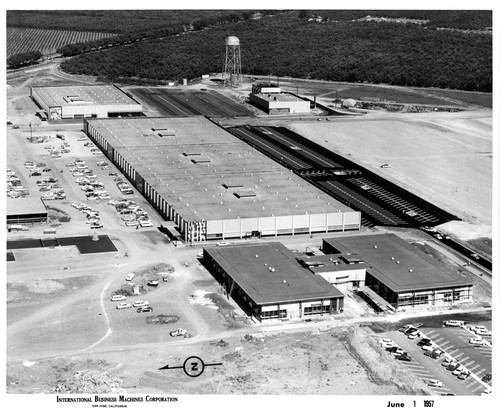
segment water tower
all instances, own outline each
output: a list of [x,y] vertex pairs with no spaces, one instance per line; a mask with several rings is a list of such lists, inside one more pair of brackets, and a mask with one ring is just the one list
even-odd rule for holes
[[230,36],[226,38],[226,52],[223,75],[222,79],[223,79],[225,85],[236,86],[241,85],[241,61],[240,46],[240,42],[238,38],[234,36]]

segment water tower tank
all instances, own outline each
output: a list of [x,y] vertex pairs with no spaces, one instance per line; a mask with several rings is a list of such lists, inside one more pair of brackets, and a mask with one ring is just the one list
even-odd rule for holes
[[230,36],[226,38],[226,46],[235,46],[240,45],[239,39],[237,37],[233,36]]

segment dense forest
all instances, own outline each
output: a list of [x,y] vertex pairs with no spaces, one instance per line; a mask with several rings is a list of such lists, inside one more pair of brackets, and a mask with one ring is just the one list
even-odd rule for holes
[[[126,34],[120,34],[113,38],[63,47],[64,55],[78,55],[62,63],[61,68],[70,73],[93,75],[109,81],[124,82],[159,82],[196,78],[209,72],[221,72],[225,50],[224,41],[227,36],[234,35],[240,38],[244,74],[284,76],[353,82],[384,83],[407,86],[433,87],[492,92],[492,35],[440,29],[449,28],[465,30],[486,29],[492,25],[491,11],[352,10],[259,11],[170,11],[172,18],[167,18],[167,11],[153,12],[154,17],[145,24],[149,11],[136,12],[136,20],[124,15],[123,26],[132,24]],[[365,16],[425,20],[419,24],[369,21],[362,20]],[[89,12],[80,12],[74,18],[90,19]],[[108,32],[117,28],[116,22],[107,27]],[[310,19],[321,15],[322,22]],[[59,24],[56,17],[51,23]]]

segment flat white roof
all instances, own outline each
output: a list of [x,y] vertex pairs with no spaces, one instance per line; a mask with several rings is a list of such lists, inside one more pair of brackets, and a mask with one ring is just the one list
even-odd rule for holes
[[144,179],[160,195],[187,221],[198,220],[223,220],[227,219],[333,213],[355,211],[344,205],[215,124],[202,116],[184,118],[144,118],[108,119],[87,119],[88,124],[98,132]]
[[49,107],[56,106],[75,106],[98,105],[139,105],[139,103],[130,97],[118,87],[113,85],[88,85],[86,86],[67,86],[45,87],[34,87],[32,88],[40,99]]

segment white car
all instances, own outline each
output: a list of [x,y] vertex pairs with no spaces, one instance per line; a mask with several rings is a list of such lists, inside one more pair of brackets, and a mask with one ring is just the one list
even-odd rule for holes
[[128,303],[121,303],[116,306],[116,309],[125,309],[132,308],[132,304]]
[[416,331],[414,332],[409,335],[408,334],[408,339],[412,340],[418,338],[420,336],[420,332],[418,331]]
[[492,332],[488,330],[484,330],[480,329],[481,330],[476,330],[475,333],[480,336],[491,336],[492,334]]
[[443,323],[445,326],[458,327],[462,326],[466,323],[464,321],[452,320],[446,320],[448,321],[444,321]]
[[138,226],[139,224],[139,222],[135,221],[126,221],[125,224],[127,226]]
[[187,334],[187,331],[184,329],[179,328],[179,329],[170,332],[170,336],[174,337],[179,336],[183,336]]
[[139,301],[135,301],[133,304],[134,307],[145,307],[149,306],[149,302],[144,300],[137,300]]
[[462,372],[466,370],[467,369],[463,366],[461,365],[457,367],[452,373],[452,374],[457,376],[462,373]]
[[131,273],[127,274],[125,279],[126,281],[130,281],[134,279],[135,275],[135,273]]
[[484,326],[470,326],[472,327],[468,327],[473,331],[475,332],[482,331],[487,331],[487,328]]
[[230,245],[230,243],[226,241],[220,241],[222,242],[218,242],[217,245],[218,246],[225,246]]
[[145,221],[140,221],[140,226],[143,227],[152,227],[153,225],[151,221],[149,220]]
[[439,387],[439,388],[443,386],[443,383],[441,381],[433,379],[429,380],[428,381],[428,385],[432,387]]
[[469,343],[475,345],[484,345],[485,343],[485,342],[482,338],[478,337],[479,338],[474,338],[469,340]]
[[124,301],[126,300],[126,296],[122,295],[114,295],[111,297],[111,301]]

